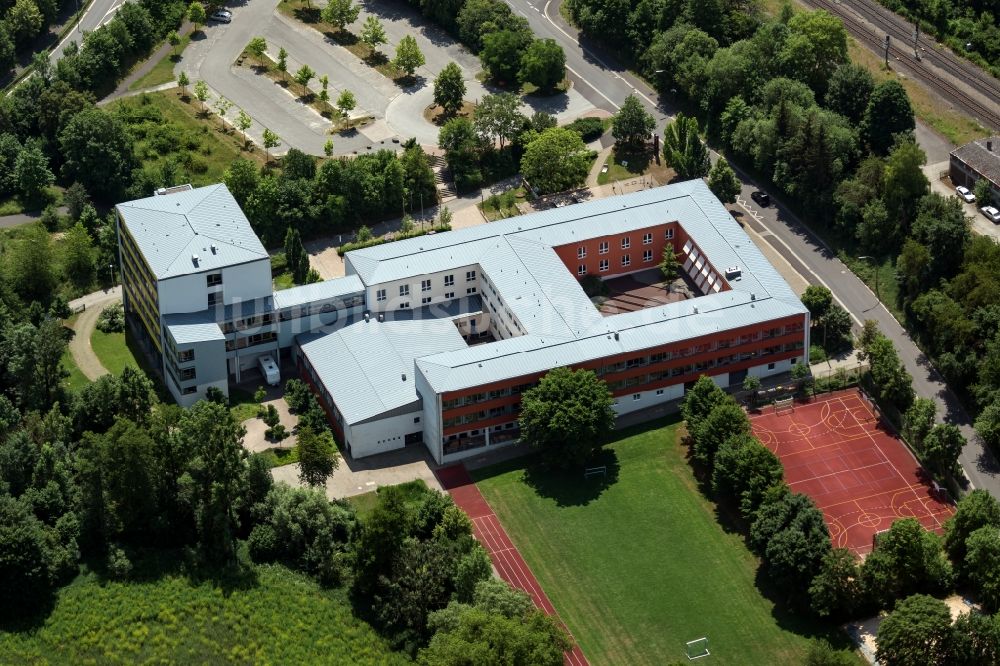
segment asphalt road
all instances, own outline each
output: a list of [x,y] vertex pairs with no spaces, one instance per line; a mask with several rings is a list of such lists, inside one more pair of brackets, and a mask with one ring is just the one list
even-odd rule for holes
[[[852,315],[858,325],[866,319],[875,319],[882,330],[894,343],[904,364],[913,377],[913,386],[919,396],[931,398],[938,404],[938,418],[959,425],[969,442],[960,457],[960,462],[974,487],[985,489],[1000,498],[1000,468],[995,457],[975,438],[969,417],[961,407],[954,393],[944,384],[939,375],[903,328],[877,299],[868,287],[856,276],[792,213],[772,194],[773,206],[760,210],[748,203],[750,193],[758,187],[747,174],[736,171],[743,182],[741,205],[751,218],[747,222],[781,253],[810,283],[825,285]],[[667,100],[660,100],[653,89],[614,63],[610,57],[598,54],[581,46],[577,31],[562,20],[558,8],[559,0],[549,0],[541,7],[528,0],[508,0],[508,4],[527,19],[538,36],[553,38],[562,45],[566,53],[569,72],[581,93],[596,105],[614,111],[629,93],[636,93],[657,119],[660,132],[673,111]],[[936,135],[921,131],[918,138],[933,161],[949,146]]]
[[[78,24],[50,53],[50,59],[53,64],[61,58],[64,51],[69,44],[73,42],[82,43],[82,36],[84,32],[92,32],[111,19],[125,0],[93,0],[90,6]],[[84,0],[80,0],[81,5]]]

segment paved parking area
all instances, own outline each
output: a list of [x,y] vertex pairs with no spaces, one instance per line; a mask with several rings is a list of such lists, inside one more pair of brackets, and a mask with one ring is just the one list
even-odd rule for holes
[[[948,160],[937,163],[926,165],[923,170],[931,185],[931,190],[946,197],[956,197],[955,188],[947,174],[949,166]],[[991,237],[1000,242],[1000,226],[987,219],[979,210],[981,203],[969,204],[961,202],[965,213],[972,221],[972,231],[978,234]]]

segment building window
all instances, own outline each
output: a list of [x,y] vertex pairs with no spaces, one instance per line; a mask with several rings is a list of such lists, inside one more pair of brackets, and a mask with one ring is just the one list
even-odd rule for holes
[[467,294],[473,294],[477,293],[477,288],[475,287],[470,287],[468,288],[467,289]]
[[197,387],[195,386],[191,386],[182,389],[182,394],[184,395],[188,395],[193,394],[197,392]]
[[476,272],[477,271],[473,270],[471,271],[467,271],[466,276],[466,281],[468,282],[475,281],[476,279]]
[[413,420],[414,424],[416,424],[420,423],[421,417],[418,416],[413,418],[415,419]]
[[775,363],[769,363],[767,367],[768,371],[776,369],[775,368]]
[[651,262],[653,259],[653,255],[652,250],[644,250],[643,255],[643,261],[646,262]]
[[221,292],[210,292],[207,297],[207,303],[209,308],[213,307],[218,304],[221,299]]
[[422,280],[421,283],[421,289],[424,293],[425,292],[431,291],[431,281],[432,280],[428,279],[426,280]]
[[179,375],[181,381],[188,381],[196,379],[196,368],[185,368],[180,370]]
[[426,297],[422,297],[422,301],[420,302],[425,305],[430,303],[432,299],[432,297],[428,296]]
[[606,241],[601,241],[599,247],[599,254],[607,254],[609,251],[609,243]]
[[578,276],[582,276],[586,275],[587,271],[586,266],[585,264],[579,264],[578,267]]
[[600,259],[599,270],[601,272],[605,272],[609,270],[609,260],[607,259],[602,259],[601,261]]
[[386,300],[386,289],[378,289],[376,293],[376,298],[378,302],[382,302]]
[[407,309],[411,306],[409,302],[401,302],[399,305],[399,309]]
[[451,291],[453,292],[446,292],[444,296],[446,300],[447,299],[453,299],[455,296],[455,292]]
[[641,399],[641,394],[639,393],[635,393],[637,394],[633,394],[632,397],[633,401],[637,401]]
[[193,361],[195,357],[195,353],[194,350],[186,350],[178,352],[177,357],[179,363],[185,363]]
[[674,229],[672,228],[667,228],[665,232],[665,237],[668,241],[669,240],[674,238]]
[[214,273],[206,275],[207,286],[211,287],[213,286],[217,286],[222,284],[222,273]]
[[410,290],[409,285],[402,285],[400,286],[399,287],[399,296],[402,297],[409,296]]
[[627,255],[623,255],[621,259],[621,263],[622,267],[626,267],[630,266],[630,255],[626,254]]
[[586,257],[587,255],[587,250],[585,246],[580,246],[578,249],[578,259],[582,259]]
[[642,242],[645,246],[646,245],[652,244],[652,233],[645,233],[643,236]]
[[630,237],[625,236],[621,240],[621,247],[622,249],[626,249],[630,248]]
[[663,395],[664,393],[664,389],[661,388],[656,390],[656,395]]
[[449,286],[453,286],[454,284],[454,275],[447,275],[444,279],[444,286],[448,287]]

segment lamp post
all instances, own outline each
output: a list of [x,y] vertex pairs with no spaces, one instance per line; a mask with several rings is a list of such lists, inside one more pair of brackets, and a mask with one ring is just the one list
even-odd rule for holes
[[880,303],[881,301],[879,292],[878,281],[879,268],[877,261],[875,257],[867,255],[863,255],[856,257],[860,260],[867,260],[871,261],[874,269],[875,275],[875,293],[877,298]]

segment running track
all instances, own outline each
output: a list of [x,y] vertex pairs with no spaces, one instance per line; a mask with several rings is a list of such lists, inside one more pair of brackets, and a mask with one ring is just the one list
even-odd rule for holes
[[[531,597],[536,606],[549,615],[558,617],[557,613],[531,571],[509,538],[499,520],[471,479],[464,465],[459,464],[436,470],[436,475],[443,488],[449,492],[455,502],[472,520],[474,536],[485,548],[501,578],[512,586],[525,592]],[[587,666],[588,662],[575,642],[572,649],[565,654],[565,663],[569,666]]]

